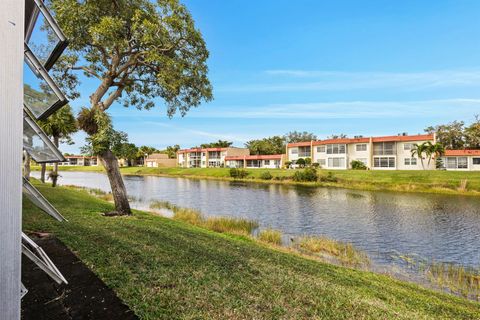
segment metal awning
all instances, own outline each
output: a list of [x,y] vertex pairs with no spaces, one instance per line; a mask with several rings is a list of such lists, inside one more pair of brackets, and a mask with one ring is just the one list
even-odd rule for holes
[[28,197],[30,201],[36,205],[37,207],[57,220],[61,222],[63,221],[67,221],[56,209],[56,208],[47,201],[43,196],[27,179],[23,178],[23,190],[24,194]]

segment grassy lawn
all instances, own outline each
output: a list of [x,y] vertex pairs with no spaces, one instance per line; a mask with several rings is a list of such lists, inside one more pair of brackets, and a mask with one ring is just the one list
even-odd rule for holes
[[[105,218],[99,213],[112,210],[111,204],[89,195],[83,191],[60,187],[53,189],[48,186],[35,183],[38,188],[59,210],[70,222],[60,223],[41,213],[28,201],[24,202],[24,231],[51,231],[68,246],[96,273],[143,319],[366,319],[480,319],[480,304],[379,275],[322,263],[262,246],[247,237],[219,234],[177,221],[137,211],[133,217]],[[215,170],[219,175],[225,170]]]
[[[383,190],[417,192],[427,192],[457,194],[467,194],[480,195],[480,172],[442,171],[389,171],[371,170],[367,171],[347,170],[319,170],[319,175],[327,175],[330,171],[337,178],[338,182],[301,183],[306,185],[329,186],[368,190]],[[136,167],[123,167],[120,171],[124,174],[151,175],[159,175],[198,178],[223,179],[231,179],[227,168],[158,168]],[[276,169],[246,169],[249,173],[246,181],[292,184],[291,180],[278,181],[274,178],[291,177],[295,170]],[[89,167],[63,166],[59,170],[72,171],[92,171],[103,172],[103,167]],[[261,174],[266,171],[270,172],[275,180],[261,180]],[[463,181],[466,180],[466,187],[462,188]]]

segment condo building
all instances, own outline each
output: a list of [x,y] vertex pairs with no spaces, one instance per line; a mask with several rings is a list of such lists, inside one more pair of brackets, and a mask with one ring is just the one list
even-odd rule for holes
[[449,170],[468,171],[480,171],[480,150],[446,150],[444,155],[441,159],[443,169]]
[[223,167],[226,166],[225,162],[226,157],[241,157],[249,155],[250,153],[249,149],[247,148],[225,147],[227,148],[195,148],[180,150],[177,153],[177,164],[179,167],[192,168]]
[[282,168],[284,165],[286,156],[282,154],[277,154],[273,155],[256,155],[234,156],[229,156],[225,158],[226,163],[226,167],[233,168],[254,168],[277,169]]
[[369,169],[378,170],[412,170],[435,169],[435,161],[423,161],[417,156],[412,157],[411,152],[414,145],[429,141],[435,143],[435,135],[426,134],[424,135],[406,135],[375,137],[365,137],[349,138],[331,139],[316,141],[293,143],[287,145],[286,150],[288,161],[291,161],[294,167],[296,161],[301,158],[311,158],[312,163],[317,162],[322,168],[331,169],[349,169],[353,160],[362,161]]

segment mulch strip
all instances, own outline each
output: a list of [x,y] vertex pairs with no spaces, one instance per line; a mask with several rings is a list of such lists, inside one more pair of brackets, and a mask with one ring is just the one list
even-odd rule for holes
[[40,269],[28,259],[22,256],[22,282],[29,291],[22,300],[22,319],[26,320],[59,319],[96,319],[135,320],[139,319],[116,295],[114,291],[101,280],[59,240],[51,236],[39,238],[33,238],[36,243],[41,246],[65,277],[69,283],[68,285],[58,285]]

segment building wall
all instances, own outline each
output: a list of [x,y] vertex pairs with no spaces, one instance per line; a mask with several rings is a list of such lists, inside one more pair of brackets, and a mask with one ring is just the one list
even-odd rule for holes
[[[473,156],[467,155],[469,156],[450,156],[442,157],[445,169],[449,171],[480,171],[480,164],[474,164],[474,158],[476,159],[480,159],[480,156]],[[467,168],[452,168],[448,166],[447,165],[447,159],[450,158],[456,158],[458,162],[458,158],[464,158],[466,157],[467,159]],[[480,160],[475,160],[477,161],[475,162],[480,161]]]
[[146,162],[146,166],[149,167],[165,167],[163,168],[172,167],[176,167],[177,163],[177,160],[175,159],[156,159],[148,160],[147,158]]
[[411,149],[405,149],[406,145],[409,145],[409,147],[413,147],[413,144],[421,144],[427,141],[417,141],[413,142],[397,142],[396,148],[397,154],[397,170],[422,170],[426,169],[433,170],[435,169],[435,159],[432,159],[429,166],[428,162],[428,158],[423,160],[424,167],[422,167],[422,163],[421,159],[417,156],[413,157],[416,159],[416,165],[412,165],[410,160],[410,165],[404,160],[412,159],[411,153]]

